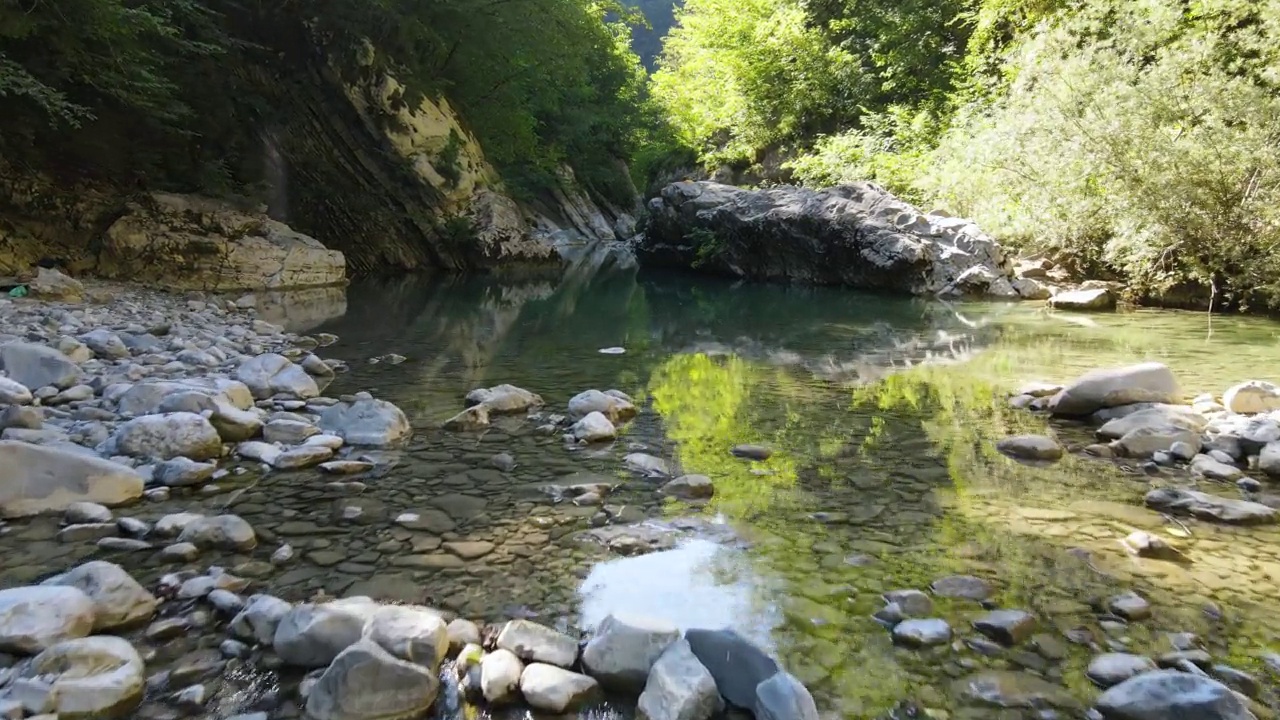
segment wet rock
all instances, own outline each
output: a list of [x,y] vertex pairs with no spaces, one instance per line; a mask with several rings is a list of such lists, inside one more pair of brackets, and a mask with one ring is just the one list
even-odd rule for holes
[[568,405],[568,413],[572,418],[579,419],[584,418],[594,412],[598,412],[605,416],[611,423],[619,423],[633,418],[638,411],[634,404],[627,400],[598,390],[588,390],[571,398]]
[[195,513],[173,513],[162,517],[156,523],[153,529],[154,533],[162,537],[173,537],[178,535],[189,525],[196,520],[203,518],[205,516]]
[[1140,674],[1156,670],[1157,666],[1150,658],[1124,653],[1107,653],[1093,658],[1086,670],[1086,676],[1093,682],[1103,688],[1111,687]]
[[670,477],[672,473],[670,465],[663,459],[644,453],[631,453],[623,457],[624,465],[628,470],[642,474],[648,477]]
[[1140,621],[1151,617],[1151,608],[1149,603],[1146,599],[1134,592],[1127,592],[1108,599],[1106,603],[1107,611],[1128,621]]
[[1277,510],[1259,503],[1220,497],[1201,492],[1174,488],[1162,488],[1149,491],[1144,498],[1147,506],[1159,511],[1177,514],[1187,514],[1200,519],[1233,524],[1261,524],[1277,522]]
[[1231,412],[1241,414],[1257,414],[1280,410],[1280,388],[1270,382],[1259,380],[1252,380],[1231,387],[1223,394],[1223,405]]
[[302,399],[314,398],[320,395],[319,389],[314,379],[301,367],[279,354],[269,353],[245,359],[237,368],[235,378],[249,388],[254,398],[265,399],[277,394],[282,394]]
[[1143,428],[1174,427],[1197,432],[1203,431],[1208,422],[1205,417],[1186,406],[1163,404],[1144,404],[1135,405],[1142,409],[1108,420],[1098,429],[1096,435],[1101,439],[1113,440],[1118,439],[1135,430]]
[[1259,470],[1273,479],[1280,478],[1280,442],[1272,442],[1264,446],[1259,454],[1258,467]]
[[1053,414],[1061,416],[1079,416],[1088,415],[1100,409],[1145,402],[1176,403],[1180,398],[1180,390],[1171,370],[1166,365],[1151,362],[1126,367],[1095,370],[1085,374],[1069,384],[1050,401],[1050,409]]
[[921,591],[912,589],[888,591],[884,596],[885,602],[898,607],[903,617],[926,618],[932,615],[934,606],[933,599]]
[[89,597],[94,605],[94,631],[102,631],[135,625],[150,618],[155,614],[158,603],[157,599],[120,566],[106,561],[90,561],[44,581],[41,585],[74,587]]
[[1170,425],[1145,427],[1134,429],[1115,442],[1114,446],[1118,454],[1125,457],[1140,458],[1149,458],[1157,452],[1170,452],[1175,445],[1185,445],[1194,452],[1198,452],[1201,446],[1200,432]]
[[107,523],[112,522],[113,518],[112,512],[104,506],[97,503],[78,501],[67,505],[64,515],[64,520],[69,524],[94,523]]
[[668,621],[628,614],[611,614],[602,621],[594,636],[582,651],[582,663],[585,670],[608,688],[638,694],[643,688],[655,662],[671,644],[680,638],[680,630]]
[[489,388],[480,388],[470,391],[466,396],[465,401],[468,407],[484,405],[489,412],[497,414],[511,414],[523,412],[542,406],[544,402],[539,395],[509,384],[503,384]]
[[490,458],[489,463],[491,466],[503,472],[510,472],[516,468],[516,462],[513,456],[508,453],[499,453]]
[[1102,311],[1115,310],[1118,300],[1112,291],[1106,288],[1090,288],[1058,292],[1049,298],[1049,304],[1056,309],[1074,311]]
[[10,342],[0,346],[0,366],[7,374],[8,378],[28,388],[36,389],[48,386],[67,388],[78,383],[81,376],[81,369],[73,360],[57,350],[46,346],[22,342]]
[[125,640],[110,636],[96,636],[63,641],[50,647],[35,657],[26,671],[27,676],[49,686],[53,700],[52,710],[61,718],[127,718],[142,699],[145,679],[143,662],[135,649]]
[[235,551],[247,551],[255,547],[257,543],[256,535],[251,525],[237,515],[221,515],[213,517],[199,517],[188,522],[178,537],[178,542],[189,542],[203,549],[215,549]]
[[1078,703],[1066,689],[1029,673],[1000,670],[990,670],[963,678],[955,682],[952,692],[955,696],[973,704],[1000,708],[1045,709],[1053,708],[1072,709],[1078,707]]
[[707,669],[694,654],[686,640],[678,639],[667,647],[654,663],[648,675],[638,702],[638,716],[644,720],[706,720],[723,710],[723,701],[715,680]]
[[940,597],[957,598],[966,599],[980,602],[989,598],[993,591],[990,583],[980,578],[964,575],[957,575],[942,578],[934,582],[931,586],[933,594]]
[[437,671],[449,652],[450,642],[446,624],[437,612],[422,607],[390,605],[383,605],[373,610],[364,629],[364,635],[378,644],[394,656]]
[[477,405],[466,409],[445,421],[443,425],[444,429],[452,431],[460,431],[464,432],[480,430],[489,427],[490,423],[489,413],[485,405]]
[[[756,687],[779,672],[778,664],[760,649],[733,630],[690,629],[686,631],[685,638],[692,653],[711,675],[721,695],[734,706],[751,709],[756,703]],[[661,658],[655,665],[654,673],[663,662]]]
[[156,464],[153,474],[153,479],[160,484],[169,487],[185,487],[202,484],[210,480],[217,469],[217,465],[213,463],[202,463],[194,461],[186,457],[177,457]]
[[318,423],[321,430],[340,436],[347,444],[380,447],[396,444],[412,435],[412,428],[407,417],[401,409],[387,401],[371,399],[360,399],[353,402],[341,402],[328,408],[321,413]]
[[1192,458],[1190,469],[1192,474],[1218,481],[1233,482],[1243,477],[1243,472],[1232,464],[1224,462],[1209,455],[1199,454]]
[[113,523],[87,523],[70,525],[61,529],[58,534],[58,541],[66,543],[75,543],[98,540],[104,538],[118,536],[118,527]]
[[484,699],[491,704],[498,705],[513,702],[518,698],[517,692],[524,667],[520,659],[511,651],[500,648],[484,656],[480,663],[480,686]]
[[976,630],[986,636],[1006,646],[1013,646],[1021,643],[1032,635],[1036,627],[1035,618],[1030,613],[1020,610],[995,610],[974,621],[973,625]]
[[322,472],[334,475],[353,475],[368,472],[374,469],[375,465],[370,462],[354,460],[338,460],[321,463],[317,468]]
[[161,415],[145,415],[129,421],[119,427],[108,442],[114,453],[137,457],[168,459],[180,456],[196,460],[205,460],[220,457],[222,450],[221,439],[216,429],[201,415],[180,412]]
[[362,637],[366,621],[372,615],[374,608],[366,599],[352,599],[319,604],[301,604],[294,607],[280,619],[272,642],[274,651],[285,663],[306,668],[325,667],[344,650]]
[[1162,538],[1143,531],[1135,531],[1126,537],[1123,542],[1128,550],[1139,557],[1176,562],[1187,562],[1187,558],[1175,547]]
[[183,542],[185,543],[175,543],[162,548],[159,555],[162,561],[173,562],[192,562],[199,558],[200,550],[195,544]]
[[143,493],[144,479],[138,472],[124,465],[70,450],[15,441],[0,441],[0,518],[22,517],[53,511],[64,511],[74,502],[92,502],[110,506],[119,505],[138,499]]
[[417,717],[426,713],[439,693],[440,683],[432,670],[395,658],[371,640],[362,640],[340,652],[312,688],[306,700],[306,716],[312,720],[383,720],[387,718]]
[[779,672],[756,687],[757,699],[754,709],[757,720],[818,720],[819,716],[816,706],[811,694],[798,679],[786,672]]
[[1224,664],[1214,664],[1210,669],[1213,676],[1227,686],[1245,695],[1256,699],[1261,695],[1262,687],[1257,678],[1248,673]]
[[772,449],[763,445],[747,444],[741,444],[733,447],[730,452],[733,456],[745,459],[760,461],[767,461],[772,455]]
[[1222,683],[1202,675],[1165,670],[1141,674],[1109,689],[1097,699],[1096,708],[1106,720],[1169,720],[1173,718],[1193,718],[1197,720],[1253,720],[1254,717],[1243,700]]
[[449,622],[446,628],[446,633],[449,644],[450,651],[455,653],[459,652],[468,645],[480,645],[482,640],[480,629],[475,623],[465,619],[458,618]]
[[603,414],[599,412],[592,412],[580,419],[569,429],[575,440],[582,442],[601,442],[614,439],[617,433],[616,429],[611,421]]
[[317,445],[302,445],[286,451],[274,456],[270,463],[275,468],[281,470],[293,470],[306,468],[318,465],[331,459],[334,454],[333,448]]
[[235,449],[235,453],[243,458],[258,461],[271,465],[275,463],[283,452],[278,446],[263,442],[255,441],[241,442]]
[[526,702],[535,709],[558,714],[577,710],[600,699],[602,695],[599,684],[595,679],[551,665],[540,663],[532,663],[525,667],[520,677],[519,688]]
[[277,548],[271,555],[270,560],[273,565],[281,565],[286,564],[292,560],[295,555],[295,552],[291,545],[285,544]]
[[682,499],[706,499],[714,496],[715,489],[714,484],[710,478],[704,475],[683,475],[668,482],[662,486],[661,490],[663,494]]
[[260,644],[271,644],[282,619],[292,609],[292,605],[285,601],[270,595],[260,594],[249,597],[243,609],[234,617],[229,626],[229,630],[234,636],[243,640]]
[[109,359],[118,359],[130,357],[130,351],[118,334],[105,329],[99,328],[79,336],[79,340],[87,346],[99,357]]
[[214,399],[214,412],[210,415],[209,420],[222,439],[227,442],[242,442],[258,436],[262,431],[264,424],[260,416],[254,412],[237,408],[227,402]]
[[952,634],[951,628],[945,620],[934,618],[928,619],[907,619],[894,626],[892,633],[894,642],[909,647],[931,647],[945,644],[950,642]]
[[1051,461],[1060,459],[1063,454],[1063,448],[1053,439],[1045,436],[1035,435],[1023,435],[1006,438],[997,443],[997,450],[1004,454],[1017,459],[1038,461]]
[[527,662],[540,662],[567,668],[572,666],[577,659],[578,653],[578,644],[576,640],[552,629],[527,620],[513,620],[506,624],[496,640],[496,647],[510,651],[521,660]]
[[93,600],[78,588],[66,586],[28,586],[0,590],[0,652],[12,652],[22,654],[34,654],[62,641],[89,635],[95,625],[96,609]]

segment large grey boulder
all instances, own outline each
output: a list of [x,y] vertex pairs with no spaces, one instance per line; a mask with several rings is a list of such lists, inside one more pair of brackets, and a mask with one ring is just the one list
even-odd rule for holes
[[306,717],[312,720],[384,720],[388,718],[409,718],[423,716],[435,700],[441,684],[432,670],[394,657],[372,640],[365,639],[354,643],[336,656],[312,688],[306,702]]
[[496,646],[511,652],[524,662],[539,662],[567,668],[574,664],[578,655],[578,642],[573,638],[545,626],[526,620],[513,620],[505,624],[496,641]]
[[401,409],[389,402],[373,399],[361,399],[353,402],[341,402],[326,409],[321,413],[318,423],[320,429],[343,438],[348,445],[384,446],[393,444],[407,437],[413,432],[408,419]]
[[1228,687],[1206,676],[1170,670],[1163,670],[1138,675],[1110,688],[1097,699],[1096,708],[1106,720],[1255,720],[1246,703]]
[[1153,509],[1174,514],[1186,514],[1200,519],[1232,524],[1263,524],[1277,522],[1279,510],[1259,503],[1215,496],[1204,492],[1173,488],[1161,488],[1149,491],[1145,497],[1145,503]]
[[637,250],[642,261],[653,266],[695,268],[708,273],[762,280],[781,280],[925,294],[983,294],[1009,298],[1018,297],[1012,283],[1012,263],[1002,248],[971,221],[923,213],[873,183],[856,183],[823,190],[784,186],[752,191],[710,182],[678,182],[664,188],[649,204],[649,224]]
[[533,663],[526,666],[521,674],[519,686],[525,701],[535,709],[557,714],[575,711],[601,698],[600,685],[594,678],[544,663]]
[[1053,438],[1041,435],[1020,435],[1003,439],[997,442],[997,450],[1006,455],[1018,459],[1036,461],[1052,461],[1060,459],[1064,452],[1060,444]]
[[75,362],[60,351],[46,346],[22,342],[13,342],[0,345],[0,369],[4,370],[9,378],[30,389],[36,389],[47,386],[53,386],[64,389],[77,384],[81,376],[81,370]]
[[315,668],[327,666],[344,650],[363,637],[365,624],[377,608],[368,598],[353,598],[320,604],[300,603],[283,616],[277,626],[273,640],[273,647],[276,653],[285,663],[306,668]]
[[426,608],[409,606],[386,605],[372,608],[364,629],[364,634],[396,657],[436,670],[447,656],[450,646],[448,627],[439,613]]
[[722,710],[724,703],[714,678],[694,653],[686,640],[680,639],[668,646],[654,663],[638,702],[638,716],[645,720],[706,720]]
[[1170,452],[1176,444],[1184,443],[1188,446],[1193,457],[1201,449],[1201,436],[1198,431],[1190,430],[1174,425],[1140,427],[1132,430],[1115,442],[1114,447],[1117,453],[1125,457],[1148,458],[1158,452]]
[[109,506],[121,505],[138,499],[143,493],[145,482],[143,477],[132,468],[85,453],[54,446],[39,446],[16,441],[0,441],[0,517],[9,518],[28,516],[51,511],[62,512],[75,502],[91,502]]
[[166,412],[166,406],[175,402],[174,398],[183,398],[187,403],[196,395],[208,397],[215,405],[221,402],[239,410],[247,410],[253,406],[253,397],[247,386],[235,380],[218,378],[190,378],[179,381],[149,380],[134,384],[116,397],[117,408],[121,414],[128,416],[140,416]]
[[653,665],[669,645],[681,638],[680,629],[665,620],[627,614],[611,614],[604,619],[582,653],[582,663],[585,670],[609,689],[638,693],[643,689]]
[[280,354],[268,353],[245,359],[236,370],[236,380],[245,384],[256,399],[265,399],[277,394],[281,394],[301,399],[306,399],[319,396],[320,392],[315,380],[300,366]]
[[39,653],[23,671],[24,676],[49,688],[53,703],[52,709],[59,718],[89,718],[106,720],[130,717],[143,698],[145,679],[145,666],[137,651],[126,640],[111,636],[95,636],[62,641]]
[[66,586],[29,586],[0,590],[0,652],[27,654],[37,653],[63,640],[84,637],[90,634],[94,628],[96,609],[93,600],[78,588]]
[[132,626],[149,619],[155,614],[158,603],[157,599],[120,566],[106,561],[90,561],[44,581],[41,585],[74,587],[85,593],[94,602],[95,614],[94,630],[101,631]]
[[126,422],[117,429],[108,442],[109,449],[116,454],[165,460],[177,457],[185,457],[194,460],[206,460],[219,457],[222,452],[221,436],[204,416],[185,412],[157,415],[145,415]]
[[1180,395],[1179,386],[1171,370],[1161,363],[1149,362],[1130,366],[1095,370],[1081,376],[1067,386],[1050,400],[1050,409],[1053,414],[1061,416],[1081,416],[1088,415],[1100,409],[1146,402],[1161,403],[1177,403]]
[[685,632],[685,638],[690,648],[701,664],[710,672],[721,695],[733,705],[742,708],[753,708],[756,703],[756,687],[779,672],[779,668],[776,662],[756,646],[734,631],[726,629],[713,630],[691,629]]

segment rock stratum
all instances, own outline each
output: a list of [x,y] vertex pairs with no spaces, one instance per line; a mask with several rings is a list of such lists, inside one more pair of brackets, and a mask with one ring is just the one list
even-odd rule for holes
[[841,286],[924,295],[980,295],[1011,298],[1022,297],[1010,255],[971,221],[921,211],[872,183],[859,183],[822,190],[788,186],[751,190],[706,181],[673,183],[648,203],[649,222],[637,249],[641,261],[653,266],[691,268],[709,273],[751,279]]

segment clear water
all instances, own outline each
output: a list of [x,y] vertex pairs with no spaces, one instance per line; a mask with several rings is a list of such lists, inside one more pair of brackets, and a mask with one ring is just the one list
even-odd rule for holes
[[[393,462],[356,493],[326,485],[332,479],[308,472],[266,475],[213,495],[188,495],[132,513],[149,520],[174,510],[229,508],[252,522],[266,540],[251,556],[201,558],[200,568],[218,561],[288,599],[359,594],[437,605],[483,621],[530,615],[559,627],[588,627],[613,610],[662,615],[686,626],[732,625],[771,649],[811,690],[829,717],[875,717],[907,701],[957,717],[994,717],[994,710],[965,707],[954,681],[985,667],[1028,670],[1063,685],[1084,702],[1096,695],[1083,670],[1094,650],[1064,641],[1066,631],[1088,628],[1099,647],[1157,654],[1168,649],[1165,632],[1196,631],[1216,657],[1271,683],[1260,656],[1280,647],[1280,529],[1170,522],[1140,504],[1153,479],[1119,465],[1073,455],[1044,468],[1015,463],[994,452],[997,439],[1022,432],[1054,433],[1068,443],[1088,442],[1089,431],[1007,408],[1006,392],[1028,380],[1065,380],[1094,367],[1158,358],[1174,367],[1189,395],[1253,377],[1280,379],[1280,326],[1265,320],[1155,311],[1096,316],[1051,315],[1032,305],[947,304],[834,290],[736,284],[678,275],[640,275],[621,271],[546,280],[418,278],[352,285],[333,319],[311,304],[304,326],[342,338],[325,352],[351,364],[328,394],[366,389],[403,407],[419,430],[408,447],[382,455]],[[990,580],[996,605],[1033,611],[1041,632],[1067,646],[1066,659],[1049,659],[1026,645],[988,655],[960,644],[922,651],[897,648],[872,616],[888,589],[920,588],[953,573]],[[620,388],[644,408],[613,445],[574,450],[519,418],[500,419],[485,433],[457,434],[437,430],[471,388],[509,382],[542,394],[553,412],[580,390]],[[663,553],[623,558],[579,538],[602,509],[554,502],[543,485],[616,482],[605,503],[612,524],[700,516],[723,532],[697,533]],[[0,586],[26,582],[93,554],[93,548],[55,543],[53,522],[37,521],[0,538],[6,556]],[[639,447],[714,480],[717,496],[703,508],[661,499],[656,482],[625,471],[621,458]],[[1152,620],[1107,631],[1090,601],[1137,589],[1155,606]],[[1136,528],[1163,535],[1187,553],[1189,565],[1132,558],[1118,542]],[[938,600],[937,610],[964,640],[983,609],[975,602]],[[440,544],[458,540],[493,542],[492,552],[460,562]],[[445,519],[432,532],[402,529],[391,520],[406,510]],[[761,443],[775,450],[769,461],[755,464],[729,455],[737,443]],[[112,559],[151,577],[174,568],[137,555]],[[278,570],[264,562],[279,541],[292,543],[299,557]],[[515,471],[499,471],[489,461],[499,451],[515,456]],[[192,644],[160,648],[160,659],[178,659]],[[392,352],[408,359],[400,364],[368,361]],[[351,505],[362,509],[355,520],[341,519]]]

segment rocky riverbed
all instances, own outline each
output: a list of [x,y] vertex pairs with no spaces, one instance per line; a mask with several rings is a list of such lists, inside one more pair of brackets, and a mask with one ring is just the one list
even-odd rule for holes
[[[503,709],[703,718],[727,704],[765,718],[894,715],[900,717],[1165,717],[1194,708],[1200,718],[1267,717],[1276,700],[1271,655],[1240,646],[1235,626],[1256,627],[1263,647],[1272,639],[1248,607],[1272,597],[1267,585],[1240,581],[1267,574],[1276,540],[1266,528],[1223,526],[1217,518],[1170,504],[1168,531],[1159,512],[1125,505],[1126,541],[1143,564],[1123,574],[1102,547],[1117,540],[1113,521],[1044,490],[1040,509],[1012,507],[1009,522],[1046,537],[1068,531],[1079,552],[1021,548],[1023,566],[1044,562],[1049,582],[1035,590],[958,536],[946,540],[951,566],[917,558],[930,528],[962,505],[944,496],[923,464],[881,481],[851,454],[833,464],[862,493],[853,499],[794,470],[792,454],[748,433],[715,448],[713,464],[688,440],[661,387],[649,397],[612,388],[583,389],[584,373],[543,383],[491,384],[454,394],[443,417],[402,394],[387,403],[373,373],[401,367],[410,347],[366,346],[331,357],[337,337],[296,335],[257,319],[252,296],[160,295],[125,286],[89,285],[77,300],[14,300],[0,306],[3,416],[0,565],[0,709],[16,718],[55,710],[59,717],[374,718],[463,713],[465,703],[499,714]],[[1075,411],[1045,424],[1045,437],[988,445],[1040,465],[1106,466],[1085,454],[1089,429]],[[1173,443],[1144,457],[1108,459],[1135,483],[1188,488],[1199,454],[1173,454]],[[1203,450],[1241,423],[1234,393],[1209,414],[1198,438]],[[1155,398],[1130,374],[1120,374],[1129,396],[1101,393],[1109,409],[1140,402],[1180,403],[1180,389]],[[745,491],[789,475],[813,502],[777,496],[758,506]],[[1152,567],[1173,586],[1206,570],[1219,584],[1198,597],[1149,581]],[[1059,409],[1081,394],[1035,387],[1014,404]],[[1231,463],[1260,484],[1245,489],[1265,506],[1267,477],[1246,450]],[[1109,454],[1159,433],[1122,433]],[[1248,557],[1248,569],[1217,560],[1219,551]],[[928,445],[906,438],[902,454],[924,456]],[[985,508],[994,522],[1008,506],[994,501]]]

